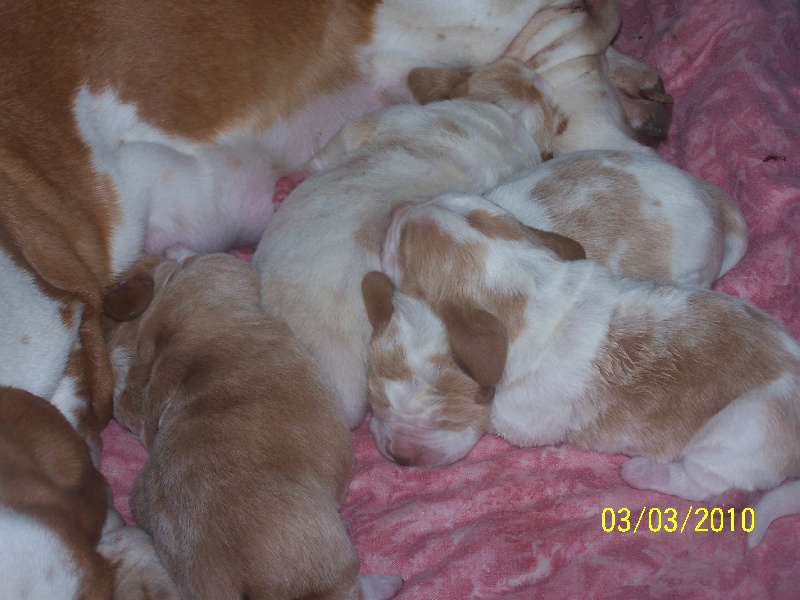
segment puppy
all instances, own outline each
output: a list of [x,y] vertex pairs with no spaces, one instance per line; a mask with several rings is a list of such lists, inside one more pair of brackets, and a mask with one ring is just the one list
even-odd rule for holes
[[747,247],[747,228],[739,207],[720,188],[675,167],[657,157],[640,152],[595,150],[570,153],[547,162],[487,192],[484,197],[501,206],[526,225],[559,233],[580,242],[590,257],[605,264],[621,275],[661,283],[689,284],[707,287],[739,262]]
[[382,232],[392,207],[404,201],[430,198],[449,190],[484,192],[513,173],[541,162],[542,144],[551,137],[555,124],[550,106],[537,87],[533,73],[517,60],[505,59],[475,72],[468,93],[462,98],[424,107],[398,105],[348,123],[316,158],[294,177],[305,180],[291,193],[270,222],[252,261],[262,276],[262,307],[287,322],[295,334],[311,351],[344,407],[348,426],[355,427],[362,421],[366,408],[366,348],[371,331],[359,295],[359,285],[365,273],[378,268]]
[[108,294],[106,311],[126,322],[108,321],[109,348],[118,377],[114,416],[142,440],[151,453],[131,494],[131,507],[138,522],[153,535],[158,552],[172,574],[183,597],[197,600],[322,598],[329,599],[383,599],[392,597],[402,582],[396,577],[356,576],[359,561],[337,509],[345,494],[353,462],[352,441],[339,407],[306,353],[283,322],[260,313],[258,275],[249,265],[224,254],[189,257],[181,262],[148,258],[132,268]]
[[[453,194],[395,211],[387,233],[381,268],[388,276],[374,274],[364,281],[364,297],[376,333],[370,348],[370,402],[374,412],[370,428],[383,454],[402,463],[429,466],[446,464],[462,458],[484,433],[492,432],[521,447],[569,442],[587,449],[633,456],[622,466],[622,477],[634,487],[652,489],[694,500],[706,500],[730,488],[765,490],[800,475],[800,346],[777,322],[739,298],[696,288],[684,289],[621,278],[595,260],[564,262],[536,241],[506,212],[481,197]],[[750,534],[749,543],[755,545],[772,519],[800,509],[800,484],[793,482],[767,495],[756,508],[757,529]],[[395,284],[401,294],[391,296]]]
[[[4,575],[0,580],[0,598],[27,598],[111,600],[114,586],[113,566],[96,550],[103,530],[108,496],[106,481],[92,463],[88,447],[61,413],[46,401],[22,390],[0,387],[0,570]],[[40,573],[49,573],[49,577],[40,577]]]

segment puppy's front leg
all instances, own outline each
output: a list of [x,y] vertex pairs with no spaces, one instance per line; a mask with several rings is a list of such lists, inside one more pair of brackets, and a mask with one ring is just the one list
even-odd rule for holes
[[103,535],[97,549],[115,568],[114,600],[180,600],[177,589],[170,576],[157,556],[152,538],[141,528],[134,526],[126,526],[118,513],[110,506]]

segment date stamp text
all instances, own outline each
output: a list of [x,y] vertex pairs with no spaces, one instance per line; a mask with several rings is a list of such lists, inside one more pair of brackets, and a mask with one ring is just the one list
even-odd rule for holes
[[682,533],[686,531],[703,532],[743,531],[750,533],[755,528],[755,514],[753,509],[749,507],[739,510],[732,508],[725,509],[718,507],[711,508],[690,506],[685,514],[675,508],[645,507],[636,514],[626,507],[616,508],[605,507],[601,512],[601,525],[604,532],[637,533],[640,529],[652,532]]

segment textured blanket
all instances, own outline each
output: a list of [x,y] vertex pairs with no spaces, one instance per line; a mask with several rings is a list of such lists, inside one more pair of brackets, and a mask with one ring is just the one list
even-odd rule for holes
[[[694,503],[654,492],[637,491],[624,484],[618,472],[624,457],[582,452],[570,446],[520,450],[487,435],[463,462],[443,469],[421,470],[400,467],[380,457],[365,426],[354,433],[357,467],[343,511],[362,560],[362,572],[401,574],[406,581],[400,600],[635,598],[735,599],[800,597],[800,515],[775,521],[758,548],[746,550],[747,509],[731,511],[722,503]],[[741,204],[752,237],[745,260],[718,283],[716,289],[748,299],[781,321],[800,339],[800,1],[789,0],[623,0],[623,27],[614,45],[659,69],[675,102],[672,129],[660,152],[671,162],[724,188]],[[114,423],[104,434],[103,470],[113,486],[117,508],[129,519],[128,498],[131,483],[146,458],[142,447]],[[748,498],[736,507],[753,506]]]

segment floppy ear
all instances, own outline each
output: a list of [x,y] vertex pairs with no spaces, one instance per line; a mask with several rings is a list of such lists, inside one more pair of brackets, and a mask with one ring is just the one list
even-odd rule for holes
[[140,316],[147,308],[152,300],[154,289],[154,282],[151,274],[135,273],[125,276],[115,283],[106,287],[103,300],[103,311],[106,316],[116,321],[124,322],[132,320]]
[[535,245],[544,247],[552,251],[560,258],[567,261],[581,260],[586,258],[585,250],[581,244],[572,238],[555,233],[537,229],[529,226],[525,226],[526,237]]
[[462,71],[450,69],[429,67],[417,67],[410,72],[407,79],[408,86],[414,98],[421,104],[461,97],[465,96],[467,92],[467,82],[473,73],[472,69]]
[[[450,345],[457,362],[477,383],[487,388],[494,388],[501,380],[505,367],[509,342],[505,328],[498,318],[486,311],[475,307],[462,306],[446,301],[442,306],[442,315]],[[493,394],[487,394],[486,402],[490,401]]]
[[371,271],[364,276],[361,287],[363,299],[369,320],[374,329],[384,326],[389,322],[393,313],[392,297],[394,292],[394,284],[388,276],[380,271]]

